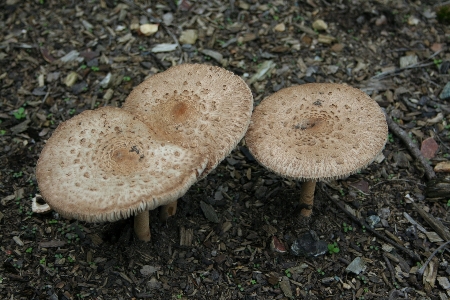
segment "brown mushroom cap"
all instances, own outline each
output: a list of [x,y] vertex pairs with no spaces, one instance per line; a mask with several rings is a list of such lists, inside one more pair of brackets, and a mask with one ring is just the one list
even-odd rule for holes
[[261,164],[274,172],[286,177],[305,180],[335,179],[344,177],[356,172],[371,163],[374,159],[383,149],[387,139],[388,129],[384,114],[378,104],[362,91],[345,85],[338,84],[312,83],[283,89],[265,99],[254,110],[251,123],[245,139],[250,151]]
[[202,177],[217,166],[217,164],[225,158],[243,137],[248,127],[253,107],[253,96],[248,86],[241,78],[222,68],[208,65],[194,64],[183,64],[171,68],[166,71],[152,76],[134,88],[124,103],[123,108],[135,115],[165,140],[192,149],[208,158],[208,164]]
[[36,172],[37,179],[42,196],[52,208],[66,218],[73,218],[90,222],[115,221],[174,201],[186,192],[206,166],[207,160],[191,151],[160,139],[143,123],[130,113],[118,108],[104,107],[99,109],[86,111],[59,125],[45,146],[37,163]]

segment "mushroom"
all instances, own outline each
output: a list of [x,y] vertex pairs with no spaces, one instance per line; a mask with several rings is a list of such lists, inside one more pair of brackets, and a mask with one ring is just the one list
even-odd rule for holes
[[[206,168],[200,177],[204,177],[220,163],[232,150],[243,137],[248,127],[253,107],[253,96],[247,84],[238,76],[222,68],[208,65],[196,64],[183,64],[170,68],[164,72],[153,75],[133,89],[124,102],[123,108],[136,116],[145,123],[163,139],[186,148],[191,149],[209,160]],[[163,207],[161,214],[161,219],[165,219],[176,212],[176,201],[167,207]]]
[[362,91],[342,84],[322,83],[312,83],[282,89],[263,100],[254,110],[251,123],[245,139],[249,149],[259,163],[279,175],[303,181],[300,199],[301,216],[311,216],[316,181],[322,180],[343,178],[356,172],[370,164],[383,149],[387,139],[388,129],[384,114],[378,104]]
[[51,208],[63,216],[89,222],[115,221],[135,215],[134,229],[139,239],[149,241],[150,237],[148,210],[167,204],[182,196],[197,179],[207,165],[207,159],[190,150],[161,139],[144,124],[127,111],[112,107],[103,107],[96,110],[88,110],[59,125],[50,138],[42,151],[36,167],[36,177],[42,195]]

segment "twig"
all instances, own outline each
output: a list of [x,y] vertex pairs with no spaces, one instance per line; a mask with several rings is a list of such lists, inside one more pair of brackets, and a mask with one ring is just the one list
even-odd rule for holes
[[422,154],[418,148],[413,142],[407,133],[396,123],[392,119],[392,118],[385,113],[388,126],[390,131],[400,138],[405,144],[408,149],[411,153],[422,165],[425,171],[425,174],[428,180],[432,180],[436,176],[434,171]]
[[438,138],[441,143],[441,145],[442,145],[448,150],[450,150],[450,147],[446,145],[444,141],[441,138],[435,128],[433,128],[433,132],[434,132],[436,137]]
[[322,185],[322,190],[324,193],[328,198],[330,200],[346,214],[354,221],[374,235],[378,238],[390,244],[396,248],[404,252],[410,256],[410,257],[416,261],[420,261],[420,257],[415,253],[409,249],[406,248],[392,240],[379,233],[372,228],[363,220],[361,220],[348,211],[343,205],[336,200],[331,197],[326,191],[324,187],[324,185]]
[[401,72],[404,70],[429,66],[434,64],[434,62],[424,63],[424,61],[426,61],[436,56],[444,50],[439,50],[434,53],[423,61],[421,62],[415,63],[415,64],[389,71],[383,72],[374,76],[369,79],[372,80],[380,80],[390,75],[393,75]]
[[422,280],[423,274],[426,268],[429,263],[437,253],[446,247],[450,242],[450,241],[447,241],[439,247],[433,252],[422,266],[417,272],[418,276],[419,276],[419,280]]
[[438,235],[446,241],[450,241],[450,234],[445,226],[438,220],[431,215],[426,212],[420,207],[419,207],[417,203],[413,203],[413,206],[415,209],[426,222],[438,233]]
[[386,263],[388,268],[391,275],[391,280],[395,285],[396,280],[395,279],[395,273],[391,263],[390,262],[388,257],[387,256],[383,254],[383,257]]

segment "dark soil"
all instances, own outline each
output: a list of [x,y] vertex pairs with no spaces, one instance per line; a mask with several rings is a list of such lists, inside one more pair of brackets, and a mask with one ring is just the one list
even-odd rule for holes
[[[229,1],[102,1],[6,0],[0,6],[0,299],[287,299],[447,299],[450,294],[448,251],[435,252],[422,277],[416,272],[442,243],[448,238],[450,195],[445,173],[438,173],[436,181],[427,181],[423,167],[393,131],[381,158],[357,174],[344,179],[318,184],[312,218],[298,218],[299,183],[276,176],[257,164],[248,152],[244,141],[208,176],[196,184],[178,202],[178,213],[166,222],[159,221],[157,211],[151,211],[151,243],[140,242],[134,237],[132,219],[112,223],[94,224],[63,219],[56,213],[36,214],[31,211],[31,200],[38,192],[34,169],[41,150],[57,125],[85,110],[103,106],[120,106],[133,88],[148,76],[180,63],[201,63],[221,66],[244,78],[252,89],[256,104],[281,88],[308,82],[328,82],[345,83],[363,90],[379,103],[419,148],[423,140],[432,137],[439,146],[436,154],[428,160],[432,166],[448,160],[450,135],[448,119],[450,108],[441,93],[449,79],[450,55],[447,50],[450,31],[436,1],[381,0]],[[295,256],[289,249],[298,238],[310,231],[331,250],[316,257]],[[168,52],[155,53],[151,50],[158,44],[177,44],[186,29],[197,29],[198,39]],[[145,37],[132,27],[144,23],[162,23],[154,35]],[[214,208],[220,223],[209,222],[200,206],[202,201]],[[359,275],[345,270],[357,256],[366,262]],[[327,31],[313,30],[313,21],[323,19],[328,26]],[[271,61],[273,67],[261,78],[253,79],[254,75]],[[271,246],[274,240],[281,242],[288,250],[282,254]],[[400,60],[410,54],[411,65],[401,67]],[[437,232],[442,238],[432,238],[421,230],[421,225],[428,232]],[[76,51],[72,60],[64,61],[70,51]],[[411,225],[408,215],[420,225]],[[373,219],[375,229],[366,228]],[[430,218],[438,221],[432,228]],[[112,80],[104,83],[109,72]],[[353,211],[352,219],[345,211]]]

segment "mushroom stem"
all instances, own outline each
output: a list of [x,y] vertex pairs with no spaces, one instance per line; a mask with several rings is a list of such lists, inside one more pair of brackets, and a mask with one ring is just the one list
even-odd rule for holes
[[160,214],[160,220],[165,221],[170,217],[176,214],[177,206],[177,200],[175,200],[175,201],[161,207]]
[[134,216],[134,229],[137,236],[139,240],[147,242],[150,241],[151,236],[149,222],[149,212],[150,211],[146,210]]
[[312,181],[306,181],[302,184],[300,197],[300,201],[301,215],[306,217],[310,217],[312,212],[316,182],[311,180]]

